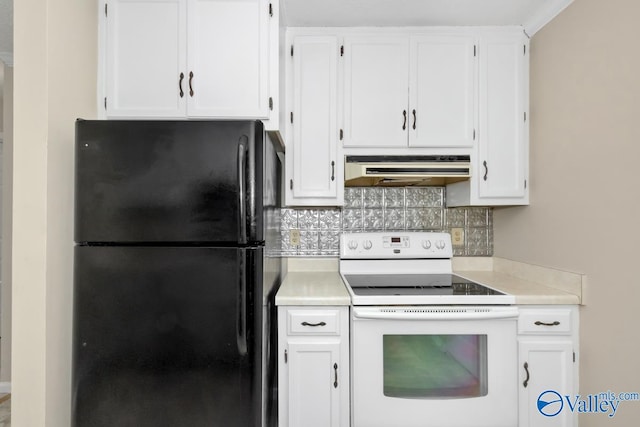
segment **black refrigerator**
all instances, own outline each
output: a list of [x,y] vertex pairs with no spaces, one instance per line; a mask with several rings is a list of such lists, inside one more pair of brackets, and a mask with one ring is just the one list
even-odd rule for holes
[[279,237],[280,163],[275,147],[259,121],[76,121],[75,220],[72,388],[72,426],[166,427],[260,427],[276,425],[276,337],[274,296],[280,281]]

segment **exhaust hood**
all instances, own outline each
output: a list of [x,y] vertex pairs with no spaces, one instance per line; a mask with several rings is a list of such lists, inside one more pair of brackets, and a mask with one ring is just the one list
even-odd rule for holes
[[379,155],[381,156],[345,156],[345,186],[440,186],[469,179],[470,175],[470,155],[433,155],[399,156]]

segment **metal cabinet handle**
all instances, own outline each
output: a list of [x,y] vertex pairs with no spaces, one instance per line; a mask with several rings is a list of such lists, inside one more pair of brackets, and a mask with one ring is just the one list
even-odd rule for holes
[[334,388],[337,388],[338,386],[338,367],[337,363],[334,363],[334,383]]
[[547,326],[556,326],[560,325],[560,323],[559,321],[555,321],[551,323],[548,323],[540,321],[537,321],[533,323],[538,326],[542,325]]
[[301,323],[301,325],[306,326],[316,327],[319,326],[326,326],[326,324],[325,322],[313,323],[309,323],[305,321]]
[[194,92],[192,84],[193,79],[194,75],[195,74],[191,71],[189,74],[189,93],[192,98],[194,96]]
[[416,127],[417,119],[416,111],[414,108],[412,112],[414,121],[413,124],[413,126],[412,126],[415,131]]
[[528,363],[526,362],[524,363],[524,367],[526,374],[526,378],[523,383],[523,386],[526,388],[530,379],[530,374],[528,368]]
[[184,78],[184,73],[181,72],[179,78],[179,96],[182,98],[184,96],[184,92],[182,86],[182,85]]
[[485,182],[486,180],[487,182],[488,169],[487,162],[485,161],[483,161],[483,165],[485,169],[485,173],[483,178]]
[[404,130],[406,129],[407,117],[407,111],[405,110],[403,110],[403,124],[402,129]]
[[331,176],[331,181],[334,181],[335,179],[335,161],[331,161],[331,171],[332,169]]

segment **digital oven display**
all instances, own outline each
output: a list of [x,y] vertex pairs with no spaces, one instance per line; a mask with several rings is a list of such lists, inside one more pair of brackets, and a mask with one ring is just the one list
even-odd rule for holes
[[410,240],[409,236],[383,236],[383,247],[388,248],[410,248]]

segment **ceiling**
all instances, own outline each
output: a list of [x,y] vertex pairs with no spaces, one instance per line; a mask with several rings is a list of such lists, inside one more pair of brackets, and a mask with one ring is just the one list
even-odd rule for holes
[[285,25],[295,27],[350,26],[473,26],[515,25],[523,26],[527,32],[531,36],[574,0],[280,0],[284,15]]

